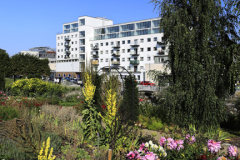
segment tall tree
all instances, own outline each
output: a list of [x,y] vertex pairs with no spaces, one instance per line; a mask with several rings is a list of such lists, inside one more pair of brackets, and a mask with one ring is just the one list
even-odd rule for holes
[[1,49],[0,50],[0,73],[3,73],[1,74],[5,76],[9,76],[9,75],[11,71],[10,59],[8,54],[5,50]]
[[[226,96],[230,93],[232,94],[235,92],[234,83],[238,70],[237,65],[233,60],[233,55],[236,51],[237,47],[236,42],[240,38],[236,35],[234,35],[234,30],[235,28],[230,25],[234,25],[235,21],[228,22],[226,18],[232,18],[231,15],[224,14],[223,11],[220,0],[152,0],[151,2],[155,3],[155,7],[159,9],[162,20],[160,24],[160,29],[163,28],[164,32],[165,41],[169,48],[169,67],[172,75],[169,90],[170,92],[166,96],[165,110],[170,119],[182,126],[186,126],[190,123],[195,124],[197,127],[208,126],[218,127],[220,122],[226,118],[224,101]],[[228,37],[232,36],[232,40]]]

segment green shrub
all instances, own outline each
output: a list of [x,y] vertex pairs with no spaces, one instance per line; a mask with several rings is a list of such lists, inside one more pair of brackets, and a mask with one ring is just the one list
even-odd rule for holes
[[25,79],[19,80],[13,83],[12,88],[11,87],[13,96],[14,95],[18,95],[21,94],[24,96],[36,96],[47,95],[51,97],[54,95],[55,96],[61,97],[63,92],[64,92],[64,88],[61,85],[55,84],[50,83],[42,81],[42,80],[37,78],[33,78],[31,79]]
[[2,73],[0,73],[0,91],[5,91],[5,81],[4,77]]
[[74,95],[70,95],[65,98],[65,102],[80,102],[84,100],[83,97],[82,97],[78,94],[72,94]]
[[15,118],[19,118],[19,110],[13,107],[6,105],[2,105],[4,104],[0,105],[0,114],[1,120],[7,121],[8,120],[14,119]]

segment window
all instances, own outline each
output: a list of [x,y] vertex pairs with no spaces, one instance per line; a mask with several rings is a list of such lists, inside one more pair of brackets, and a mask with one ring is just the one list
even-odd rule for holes
[[146,21],[148,22],[142,22],[135,24],[137,25],[137,29],[151,28],[151,21]]
[[160,20],[155,20],[151,21],[153,22],[153,27],[159,27],[160,25]]
[[140,57],[140,61],[144,61],[144,57]]
[[128,70],[131,70],[131,66],[128,66]]
[[103,54],[103,51],[100,51],[100,54]]
[[122,58],[122,62],[125,62],[125,58]]
[[77,41],[75,41],[75,44],[77,44]]
[[125,41],[122,41],[122,44],[125,44]]
[[125,53],[125,49],[122,49],[122,53]]
[[108,33],[112,33],[119,32],[119,26],[114,26],[116,27],[108,27],[107,29]]
[[85,37],[85,31],[81,31],[80,30],[79,35],[80,38]]
[[157,41],[157,37],[154,37],[154,41]]
[[157,47],[154,47],[154,51],[157,51]]
[[77,57],[77,54],[75,54],[75,57]]
[[61,36],[61,39],[63,39],[63,36]]
[[151,57],[147,57],[147,61],[150,61],[151,59]]
[[85,53],[85,47],[80,47],[80,53]]
[[130,58],[128,58],[128,61],[130,61]]
[[134,26],[136,25],[133,24],[128,24],[126,25],[122,25],[121,27],[123,32],[124,31],[134,30]]
[[100,62],[103,62],[103,59],[100,59]]
[[74,44],[73,40],[72,43],[73,44]]
[[61,58],[63,58],[63,55],[61,55]]
[[75,51],[77,51],[77,48],[75,48]]
[[107,57],[105,61],[108,62],[108,58]]
[[75,34],[75,37],[77,37],[77,34]]
[[106,50],[106,54],[108,54],[108,50]]
[[151,38],[147,38],[147,41],[150,42],[151,42]]
[[94,35],[105,34],[105,28],[101,28],[99,29],[95,29],[94,31]]
[[[80,39],[79,41],[80,45],[85,45],[85,39]],[[91,46],[92,48],[92,43]]]
[[106,46],[108,46],[108,42],[106,42]]
[[151,48],[149,47],[148,46],[147,51],[151,51]]
[[71,35],[71,38],[73,38],[73,35]]
[[140,42],[143,43],[144,41],[144,39],[140,39]]
[[130,42],[132,41],[128,40],[128,44],[132,43]]
[[58,37],[58,41],[60,38],[61,37]]
[[140,66],[140,69],[144,69],[143,66]]
[[64,43],[61,43],[61,47],[63,44]]
[[59,47],[59,42],[58,45]]
[[73,47],[72,50],[73,52]]
[[103,43],[100,43],[101,46],[103,46]]
[[85,25],[85,19],[81,19],[80,18],[79,23],[80,26]]
[[60,52],[59,48],[58,51],[59,52]]
[[111,50],[111,53],[113,53],[113,50]]
[[113,45],[113,42],[111,42],[111,45]]
[[130,49],[126,50],[129,52],[130,52]]
[[138,75],[138,80],[140,80],[140,75]]
[[61,52],[63,52],[63,49],[61,49]]
[[57,57],[60,58],[60,56]]
[[145,50],[142,48],[140,48],[140,52],[143,52]]

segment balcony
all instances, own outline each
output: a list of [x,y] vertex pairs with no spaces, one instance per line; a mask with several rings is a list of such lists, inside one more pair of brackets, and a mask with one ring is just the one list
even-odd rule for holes
[[130,44],[132,45],[130,46],[135,47],[139,47],[140,46],[139,42],[134,42]]
[[83,58],[79,58],[79,62],[85,62],[85,59]]
[[70,48],[72,46],[68,44],[63,45],[67,48]]
[[157,41],[157,44],[160,45],[165,45],[165,41]]
[[112,48],[116,49],[120,48],[120,44],[116,44],[118,45],[113,45]]
[[99,65],[99,64],[98,60],[92,60],[92,65]]
[[65,56],[66,54],[69,58],[70,52],[68,49],[66,52],[65,50]]
[[99,58],[99,55],[95,53],[93,54],[93,58]]
[[111,61],[111,64],[114,65],[120,65],[120,61]]
[[112,53],[112,56],[116,57],[120,57],[121,53],[120,55],[120,52],[115,52],[117,53]]
[[130,64],[135,65],[139,65],[139,60],[130,60]]
[[96,46],[92,47],[92,50],[99,50],[99,48],[96,44]]
[[65,38],[65,41],[70,41],[70,38]]
[[139,56],[139,53],[136,51],[132,51],[130,54],[130,55],[135,56]]
[[165,51],[164,50],[160,50],[156,53],[159,55],[165,55]]

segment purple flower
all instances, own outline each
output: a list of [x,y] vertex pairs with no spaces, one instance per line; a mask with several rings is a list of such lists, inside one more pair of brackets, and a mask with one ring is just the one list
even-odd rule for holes
[[221,147],[220,143],[221,143],[221,141],[219,142],[215,142],[214,140],[210,140],[209,138],[208,142],[207,146],[208,144],[208,151],[210,151],[212,153],[217,153],[218,151]]
[[177,145],[177,150],[180,151],[180,149],[184,149],[183,143],[185,142],[182,140],[175,140],[175,142]]
[[192,144],[195,142],[196,142],[195,136],[191,136],[189,140],[189,143]]
[[190,135],[188,133],[186,136],[187,141],[190,137]]
[[167,141],[167,148],[171,150],[174,149],[178,148],[177,147],[177,142],[176,144],[172,138],[168,138]]
[[161,147],[162,146],[163,147],[164,143],[165,145],[166,139],[165,137],[161,137],[159,141]]
[[129,159],[133,159],[135,156],[134,152],[130,151],[128,155],[127,153],[127,158]]
[[220,157],[216,160],[226,160],[228,159],[223,156]]
[[229,156],[236,156],[238,151],[236,146],[229,146],[227,150],[229,154]]
[[152,152],[147,152],[147,153],[143,158],[142,156],[142,160],[155,160],[159,157],[157,155]]

